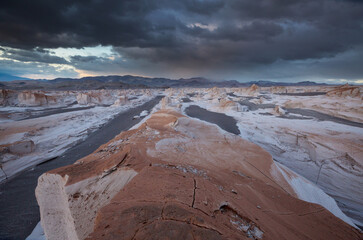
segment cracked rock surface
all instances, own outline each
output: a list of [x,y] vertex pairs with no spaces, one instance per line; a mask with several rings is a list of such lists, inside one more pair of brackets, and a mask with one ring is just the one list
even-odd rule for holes
[[41,220],[47,239],[180,239],[361,239],[362,235],[359,231],[335,216],[322,206],[300,200],[283,174],[289,175],[288,169],[282,174],[273,161],[271,155],[258,146],[234,135],[223,132],[215,126],[184,116],[172,110],[162,110],[155,113],[138,128],[122,133],[90,155],[78,161],[74,164],[50,171],[40,177],[36,193],[41,213]]

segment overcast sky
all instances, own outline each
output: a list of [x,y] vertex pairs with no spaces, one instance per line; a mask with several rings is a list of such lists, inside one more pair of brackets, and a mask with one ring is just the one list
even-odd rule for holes
[[294,82],[299,81],[340,82],[363,83],[363,0],[211,0],[63,0],[59,1],[43,0],[0,0],[0,72],[20,76],[34,78],[77,77],[97,75],[123,75],[127,74],[173,78],[202,76],[215,80],[225,79],[242,81],[263,80]]

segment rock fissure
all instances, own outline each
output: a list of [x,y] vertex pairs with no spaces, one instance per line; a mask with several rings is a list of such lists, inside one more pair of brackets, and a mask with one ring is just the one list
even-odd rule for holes
[[291,196],[291,194],[283,188],[283,187],[270,177],[268,176],[263,172],[251,163],[247,161],[244,162],[246,162],[257,170],[266,177],[273,182],[278,186],[286,193]]
[[196,180],[197,179],[193,178],[194,185],[193,194],[193,198],[191,207],[194,208],[195,198],[197,186]]
[[213,228],[204,226],[196,223],[192,222],[190,218],[188,221],[184,221],[179,219],[166,218],[168,219],[163,219],[165,220],[172,221],[181,222],[193,225],[197,227],[205,229],[214,231],[220,235],[224,235],[222,233],[217,230]]
[[299,216],[304,216],[317,213],[322,212],[327,210],[324,208],[322,208],[316,211],[309,212],[300,214],[297,215]]
[[103,178],[107,176],[117,170],[122,164],[128,156],[128,153],[126,153],[120,162],[116,165],[109,169],[105,170],[104,171],[102,175],[101,174],[101,178]]

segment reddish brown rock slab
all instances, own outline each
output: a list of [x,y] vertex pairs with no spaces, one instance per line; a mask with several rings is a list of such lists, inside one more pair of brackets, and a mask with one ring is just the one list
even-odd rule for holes
[[192,239],[344,239],[349,235],[349,239],[359,239],[359,232],[347,225],[321,206],[299,200],[282,191],[257,180],[249,179],[238,186],[233,186],[237,194],[229,191],[230,186],[229,182],[234,177],[222,174],[221,178],[225,180],[224,185],[220,186],[218,180],[208,176],[197,176],[192,173],[185,173],[181,170],[168,167],[150,166],[141,172],[103,208],[99,211],[94,231],[87,239]]
[[346,84],[334,88],[333,90],[329,91],[328,91],[326,95],[331,96],[345,97],[348,96],[353,97],[357,97],[362,98],[361,87],[362,86],[354,86],[347,84]]
[[36,193],[40,208],[43,228],[48,239],[205,239],[362,239],[362,234],[356,229],[341,220],[320,205],[309,203],[298,199],[289,182],[277,171],[270,171],[276,168],[271,155],[258,146],[238,137],[222,132],[214,126],[188,118],[176,112],[165,110],[156,113],[139,128],[122,133],[108,143],[103,145],[93,153],[71,165],[50,171],[40,177]]

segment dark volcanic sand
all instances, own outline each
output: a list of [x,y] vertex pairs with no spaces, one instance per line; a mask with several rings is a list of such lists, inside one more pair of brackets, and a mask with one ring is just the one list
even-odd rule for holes
[[256,104],[251,102],[247,99],[244,100],[238,102],[240,103],[240,104],[248,107],[250,111],[255,111],[259,109],[275,108],[275,105],[273,104]]
[[[356,122],[341,118],[330,115],[313,110],[308,109],[292,108],[282,108],[288,112],[289,113],[299,114],[303,116],[304,117],[295,116],[291,115],[279,116],[281,118],[285,118],[295,120],[307,120],[312,119],[312,117],[318,120],[319,121],[330,121],[341,124],[358,127],[363,128],[363,124],[358,122]],[[247,99],[246,99],[242,101],[239,101],[240,104],[248,107],[250,111],[255,111],[259,109],[275,108],[276,105],[272,104],[256,104],[251,102]],[[261,115],[265,115],[267,114],[263,114]]]
[[232,97],[239,97],[237,96],[232,92],[230,92],[226,94]]
[[182,98],[182,101],[186,103],[189,102],[194,102],[188,98]]
[[287,112],[290,113],[299,114],[303,116],[313,117],[319,120],[320,121],[330,121],[335,122],[341,124],[349,125],[351,126],[363,128],[363,124],[361,123],[356,122],[333,116],[327,114],[312,110],[308,109],[290,108],[286,108]]
[[140,121],[143,118],[133,120],[133,116],[138,115],[144,110],[150,111],[160,100],[162,97],[159,96],[141,106],[128,110],[120,114],[97,131],[89,135],[85,141],[75,146],[59,157],[51,161],[46,162],[37,166],[32,170],[28,170],[5,182],[0,185],[0,239],[12,240],[25,239],[31,232],[40,219],[39,209],[35,196],[35,189],[38,177],[43,173],[52,169],[71,164],[77,160],[92,153],[101,145],[112,139],[121,132],[128,129]]
[[0,111],[1,116],[2,115],[6,117],[2,117],[5,118],[10,119],[18,121],[28,119],[38,118],[52,115],[61,113],[77,111],[84,110],[92,108],[94,108],[94,106],[89,106],[85,107],[67,108],[66,107],[58,108],[51,108],[39,110],[32,110],[30,109],[26,111],[20,112],[10,112]]
[[30,119],[42,117],[48,116],[56,114],[70,112],[84,110],[96,107],[94,106],[89,106],[85,107],[69,108],[54,109],[45,111],[38,114],[39,113],[36,113],[30,112],[30,116],[24,119]]
[[238,135],[241,133],[240,132],[236,124],[237,123],[235,119],[234,118],[221,113],[212,112],[200,107],[195,105],[191,105],[185,109],[186,114],[191,117],[197,118],[217,125],[224,130],[234,134]]
[[278,95],[294,96],[313,96],[324,95],[327,93],[325,92],[304,92],[300,93],[279,93]]

